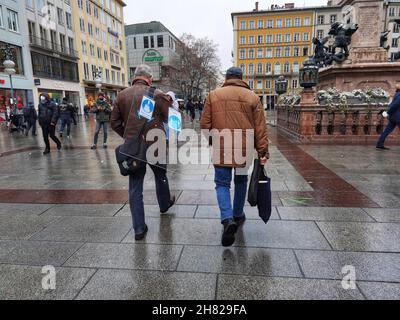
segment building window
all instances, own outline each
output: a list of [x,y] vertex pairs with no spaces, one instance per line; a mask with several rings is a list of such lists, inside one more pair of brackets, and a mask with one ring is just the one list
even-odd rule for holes
[[82,40],[81,42],[82,48],[82,53],[85,55],[87,55],[87,46],[86,42]]
[[[24,73],[22,61],[22,51],[21,47],[12,45],[10,45],[11,47],[12,59],[15,63],[15,66],[16,74],[23,75]],[[3,63],[6,57],[2,54],[0,54],[0,72],[4,72],[4,67]],[[4,48],[8,43],[7,43],[0,41],[0,48]]]
[[273,20],[268,20],[267,23],[267,28],[273,28]]
[[70,13],[66,12],[66,24],[68,29],[72,30],[72,17]]
[[249,74],[254,74],[254,65],[253,64],[249,64]]
[[277,34],[276,37],[276,43],[281,43],[282,41],[282,35],[281,34]]
[[266,89],[271,89],[271,80],[266,80]]
[[242,45],[246,44],[246,37],[244,36],[240,36],[240,44]]
[[324,38],[324,31],[322,30],[317,30],[317,38],[320,40]]
[[254,21],[250,21],[249,24],[249,29],[253,30],[254,28],[255,30],[255,22]]
[[77,0],[78,7],[81,9],[83,9],[83,0]]
[[317,20],[317,24],[322,25],[325,23],[324,15],[318,15]]
[[151,48],[154,48],[155,46],[154,40],[154,36],[150,36]]
[[286,73],[286,74],[290,72],[290,65],[287,61],[284,65],[284,73]]
[[309,33],[304,33],[303,36],[303,40],[305,41],[309,41],[310,40],[309,35]]
[[254,36],[250,36],[249,39],[249,44],[254,44],[255,42],[255,37]]
[[291,52],[290,47],[286,47],[285,50],[285,57],[289,57],[290,55],[290,50]]
[[271,48],[267,48],[266,55],[267,58],[272,58],[272,49]]
[[292,20],[293,19],[289,18],[287,20],[286,18],[285,26],[288,28],[292,27]]
[[89,35],[93,37],[93,25],[90,23],[88,23],[88,31]]
[[297,42],[301,41],[300,36],[300,34],[299,33],[295,33],[294,36],[294,41]]
[[400,31],[400,24],[396,23],[394,23],[393,29],[393,33],[399,33]]
[[257,57],[258,59],[262,59],[263,57],[263,49],[261,48],[260,47],[257,51]]
[[300,27],[301,25],[301,18],[295,18],[295,27]]
[[66,51],[66,48],[65,35],[60,33],[60,43],[61,51],[64,52]]
[[281,57],[281,48],[276,48],[275,54],[275,58],[276,56],[277,58]]
[[254,81],[253,80],[249,80],[249,86],[252,91],[254,88]]
[[277,19],[276,23],[276,27],[278,28],[282,28],[282,19]]
[[246,59],[246,54],[245,49],[241,49],[240,52],[240,59]]
[[297,74],[298,72],[299,74],[299,63],[298,62],[294,62],[293,65],[293,72]]
[[309,17],[305,17],[304,20],[304,26],[310,26],[311,24],[311,19]]
[[337,15],[330,15],[330,22],[331,24],[336,22],[337,20]]
[[254,59],[254,51],[255,50],[251,49],[249,51],[249,59]]
[[62,9],[61,8],[57,8],[57,12],[58,22],[59,25],[64,25],[64,13]]
[[262,44],[263,42],[263,37],[264,36],[260,35],[258,37],[258,44]]
[[95,57],[95,48],[93,44],[90,44],[90,52],[91,56]]
[[81,32],[85,32],[85,22],[83,18],[80,18],[80,30]]
[[164,47],[164,37],[162,35],[158,35],[157,38],[157,47],[160,48]]
[[144,43],[144,47],[145,49],[149,48],[149,40],[148,36],[144,36],[143,39]]
[[309,48],[308,47],[304,47],[303,50],[303,56],[308,56],[309,50]]
[[3,18],[2,7],[0,4],[0,27],[4,27]]
[[10,31],[19,32],[18,14],[15,11],[7,9],[8,15],[8,28]]
[[272,43],[272,34],[271,36],[270,34],[266,36],[266,42],[268,43]]
[[70,50],[71,54],[74,49],[74,39],[70,37],[68,37],[68,46]]
[[241,21],[240,24],[240,28],[241,30],[245,30],[246,28],[246,21]]
[[66,81],[79,82],[78,67],[76,63],[65,60],[58,58],[49,56],[34,52],[31,52],[33,72],[33,76],[40,77],[61,80]]
[[86,3],[86,10],[88,15],[91,15],[91,4],[89,0],[87,0]]
[[257,74],[262,74],[263,72],[263,67],[262,63],[258,63],[257,66]]
[[102,59],[102,49],[101,48],[97,48],[97,55],[98,59]]
[[276,63],[275,66],[274,72],[276,75],[280,75],[281,73],[281,67],[280,63]]
[[95,5],[94,8],[94,17],[97,19],[99,19],[99,12],[97,7]]
[[84,69],[84,77],[85,79],[89,79],[90,78],[89,73],[89,67],[87,63],[83,63]]
[[244,75],[246,73],[245,66],[244,64],[241,64],[240,67]]
[[271,63],[267,63],[266,66],[266,73],[267,75],[271,74],[272,70],[272,66]]
[[291,34],[286,34],[285,37],[285,42],[288,42],[286,43],[291,42]]
[[294,54],[292,54],[296,57],[300,56],[299,55],[299,47],[294,47]]
[[107,61],[108,61],[108,51],[106,50],[104,50],[104,60]]
[[398,38],[393,38],[392,41],[392,47],[397,48],[398,46]]
[[293,79],[292,82],[292,88],[296,89],[297,87],[298,89],[298,80],[297,79]]
[[[35,43],[36,41],[36,24],[33,22],[28,20],[28,30],[30,39],[30,43]],[[0,7],[0,21],[1,19],[1,5]],[[1,23],[0,25],[1,27]]]
[[392,17],[396,15],[396,8],[394,7],[390,7],[389,10],[389,16]]
[[259,20],[258,23],[258,27],[259,29],[263,29],[264,27],[264,21],[263,20]]

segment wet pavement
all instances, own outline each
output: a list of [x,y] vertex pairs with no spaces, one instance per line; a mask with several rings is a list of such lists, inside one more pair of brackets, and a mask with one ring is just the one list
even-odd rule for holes
[[[209,164],[171,166],[169,175],[171,191],[177,196],[177,204],[165,216],[159,213],[151,170],[146,175],[144,199],[149,232],[144,242],[136,242],[132,230],[127,191],[127,178],[121,177],[114,160],[114,149],[122,140],[110,131],[109,149],[90,150],[95,122],[90,121],[73,128],[71,141],[63,137],[64,147],[60,152],[54,148],[49,156],[42,156],[43,143],[40,137],[10,136],[4,129],[0,128],[0,299],[400,299],[400,147],[387,152],[379,151],[370,146],[311,146],[297,145],[277,133],[274,127],[269,128],[271,157],[267,170],[272,180],[273,210],[271,221],[266,225],[259,219],[256,209],[246,206],[248,220],[239,232],[234,247],[226,249],[220,245],[221,228],[213,181],[213,167]],[[47,265],[56,267],[56,290],[47,291],[42,288],[42,267]],[[344,266],[355,267],[356,289],[345,290],[342,285]]]

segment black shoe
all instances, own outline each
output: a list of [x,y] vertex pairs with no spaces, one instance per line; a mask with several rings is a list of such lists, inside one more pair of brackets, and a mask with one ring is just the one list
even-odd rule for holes
[[163,210],[159,211],[163,214],[167,212],[168,212],[168,211],[175,203],[176,199],[175,195],[170,201],[168,208],[165,210]]
[[91,150],[96,150],[97,148],[97,146],[96,145],[92,145]]
[[62,145],[60,143],[58,146],[57,144],[57,149],[60,150],[62,149]]
[[108,148],[107,143],[104,143],[103,146],[104,149],[107,149]]
[[234,217],[234,221],[238,226],[242,226],[246,220],[246,216],[244,215],[240,217]]
[[135,240],[138,241],[143,240],[148,231],[148,229],[147,225],[145,225],[145,229],[143,233],[137,234],[135,234]]
[[222,222],[223,226],[224,224],[224,229],[222,237],[222,244],[224,247],[228,247],[232,245],[235,241],[235,233],[237,232],[238,226],[232,219],[227,219]]
[[384,146],[377,146],[376,149],[383,150],[389,150],[391,149]]
[[45,152],[44,150],[43,155],[46,155],[50,153],[50,149],[45,149]]
[[62,138],[63,137],[63,133],[61,133],[58,135]]

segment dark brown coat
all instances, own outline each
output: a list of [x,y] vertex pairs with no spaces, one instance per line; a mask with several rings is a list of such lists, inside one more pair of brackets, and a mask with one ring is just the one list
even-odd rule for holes
[[[230,79],[225,82],[222,88],[212,91],[207,98],[201,120],[201,128],[210,130],[215,129],[219,132],[226,129],[232,133],[232,144],[228,143],[224,146],[224,139],[220,137],[220,142],[219,146],[215,143],[216,137],[212,138],[213,144],[213,163],[218,166],[233,167],[244,167],[244,164],[235,162],[234,152],[239,152],[244,157],[249,155],[246,151],[248,147],[246,140],[246,130],[254,130],[254,133],[250,141],[254,142],[254,146],[260,157],[265,156],[269,159],[268,147],[267,125],[264,110],[259,98],[256,94],[252,92],[248,86],[244,81],[237,79]],[[241,143],[235,139],[234,131],[241,133],[242,139]]]

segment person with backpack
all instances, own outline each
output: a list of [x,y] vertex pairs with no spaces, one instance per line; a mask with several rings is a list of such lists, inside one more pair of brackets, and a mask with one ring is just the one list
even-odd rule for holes
[[38,116],[33,103],[29,101],[28,106],[26,106],[23,111],[24,113],[24,120],[26,125],[26,129],[25,134],[27,137],[29,134],[29,132],[32,128],[32,136],[37,136],[36,129],[36,122],[38,118]]
[[64,97],[61,104],[58,106],[61,123],[60,131],[59,133],[60,137],[63,137],[63,135],[65,127],[67,127],[67,138],[70,139],[71,125],[72,122],[74,122],[74,109],[72,104],[68,103],[68,101],[66,97]]
[[58,150],[61,150],[62,146],[61,142],[56,136],[55,132],[57,123],[59,118],[59,111],[57,105],[51,101],[49,94],[43,92],[40,96],[40,102],[38,107],[39,113],[38,117],[39,121],[39,125],[41,126],[44,140],[46,147],[43,153],[45,155],[50,153],[50,147],[49,136],[56,144]]
[[100,92],[98,95],[98,98],[92,109],[92,113],[96,115],[96,129],[94,138],[94,142],[91,148],[93,150],[97,149],[97,144],[100,130],[103,128],[103,136],[104,134],[103,143],[103,148],[107,148],[108,128],[108,122],[110,122],[110,116],[112,111],[111,107],[106,98],[104,93]]

